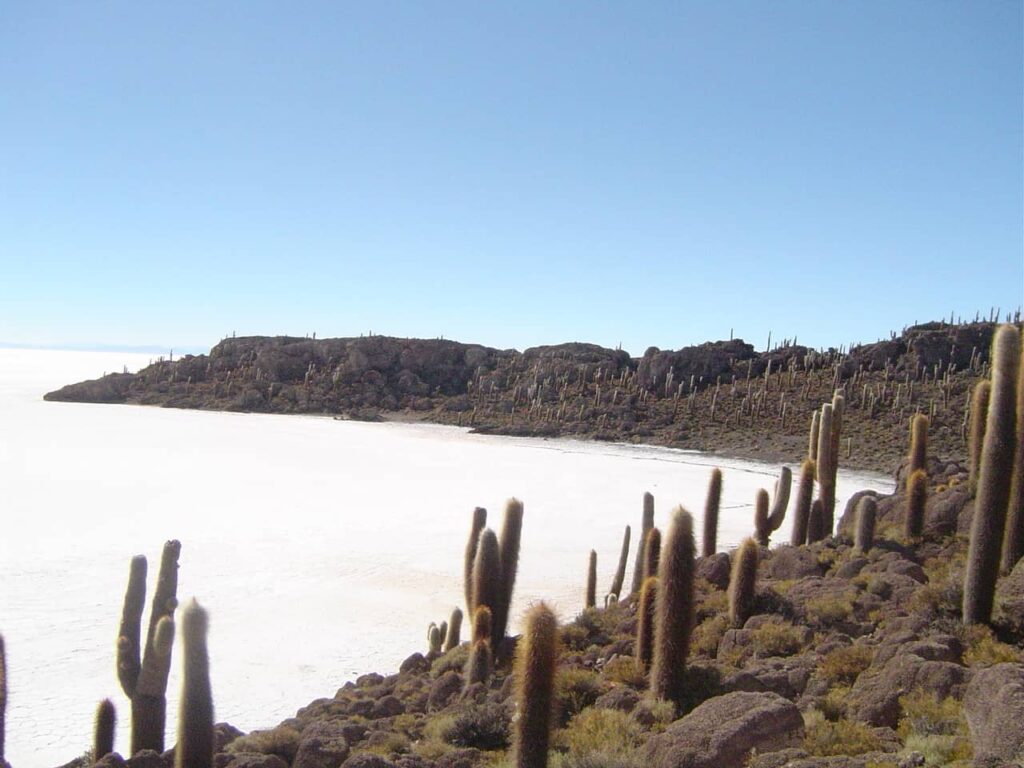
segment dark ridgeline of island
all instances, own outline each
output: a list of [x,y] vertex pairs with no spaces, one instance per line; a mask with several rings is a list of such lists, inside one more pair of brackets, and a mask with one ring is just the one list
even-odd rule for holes
[[753,459],[798,462],[804,454],[811,414],[841,386],[848,402],[842,461],[845,467],[890,472],[903,456],[910,415],[920,410],[932,418],[931,440],[937,453],[952,459],[964,457],[964,417],[969,389],[986,367],[995,324],[982,322],[953,325],[936,321],[909,328],[887,340],[846,349],[814,350],[786,341],[763,353],[738,338],[669,351],[651,347],[638,359],[625,352],[582,343],[536,347],[520,352],[446,340],[403,339],[378,336],[318,340],[292,337],[225,338],[207,354],[155,362],[136,374],[114,374],[64,387],[44,396],[53,401],[142,404],[182,408],[270,413],[321,414],[361,420],[408,419],[467,426],[484,433],[626,441],[719,452]]

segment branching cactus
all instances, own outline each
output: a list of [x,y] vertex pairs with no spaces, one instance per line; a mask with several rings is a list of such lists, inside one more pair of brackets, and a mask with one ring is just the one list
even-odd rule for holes
[[774,495],[768,516],[769,530],[773,532],[779,530],[785,518],[790,498],[792,481],[792,471],[787,467],[782,467],[779,478],[776,482]]
[[178,725],[178,743],[175,750],[175,768],[212,768],[214,749],[214,715],[207,646],[208,617],[206,611],[193,599],[184,608],[182,620],[182,638],[184,663]]
[[515,677],[517,691],[516,696],[519,716],[515,722],[514,748],[517,768],[546,768],[548,755],[554,697],[554,682],[558,650],[558,626],[554,613],[543,603],[539,603],[527,613],[523,634],[517,654]]
[[702,557],[710,557],[717,552],[717,530],[722,488],[722,473],[720,469],[714,468],[710,476],[703,521],[702,550]]
[[622,545],[620,552],[620,556],[609,594],[614,596],[616,603],[620,597],[625,575],[626,567],[628,558],[631,535],[631,529],[628,524],[625,528]]
[[976,493],[978,472],[981,460],[981,454],[991,390],[991,383],[987,380],[981,380],[975,387],[972,394],[968,440],[969,476],[968,483],[970,492],[973,497]]
[[876,500],[871,495],[864,495],[858,503],[856,514],[855,548],[862,553],[867,553],[872,548],[874,540],[877,506]]
[[966,624],[990,622],[1009,500],[1012,472],[1015,459],[1016,413],[1016,387],[1021,350],[1020,333],[1014,325],[999,326],[993,341],[991,394],[982,449],[974,516],[972,522],[964,591],[963,618]]
[[808,526],[814,488],[814,481],[816,470],[815,462],[810,459],[806,459],[801,466],[799,481],[794,507],[794,518],[791,533],[790,543],[794,546],[800,546],[808,542]]
[[140,556],[133,558],[117,642],[118,674],[122,689],[132,702],[131,755],[143,749],[163,752],[166,720],[166,693],[174,631],[172,616],[177,605],[178,560],[180,553],[180,542],[173,540],[165,543],[152,604],[145,646],[140,660],[141,617],[144,608],[146,585],[146,559]]
[[645,550],[644,575],[646,579],[657,575],[660,562],[661,546],[661,531],[656,527],[649,532]]
[[678,706],[682,704],[685,693],[685,668],[694,623],[695,548],[691,514],[681,507],[675,507],[664,545],[659,569],[656,605],[656,619],[654,649],[650,676],[651,692],[658,698],[670,700]]
[[594,608],[596,605],[597,564],[597,552],[591,549],[588,561],[588,568],[586,584],[585,603],[585,608]]
[[463,613],[460,608],[455,607],[452,612],[450,617],[448,631],[444,646],[444,652],[452,650],[460,644],[461,640],[460,636],[463,617]]
[[769,518],[769,498],[767,492],[763,489],[758,489],[755,495],[755,506],[754,519],[755,537],[759,545],[766,547],[769,546],[770,534],[771,532]]
[[473,514],[471,528],[465,551],[464,566],[464,584],[465,598],[468,612],[471,617],[475,610],[474,597],[473,574],[480,534],[486,526],[487,512],[485,508],[475,507]]
[[656,604],[658,581],[657,576],[650,576],[644,580],[640,594],[635,656],[639,669],[646,675],[649,671],[652,663],[656,620]]
[[753,539],[746,539],[735,553],[730,578],[728,593],[730,622],[735,628],[741,628],[752,614],[755,602],[757,569],[759,560],[759,546]]
[[631,594],[639,592],[643,581],[643,572],[645,557],[645,548],[648,534],[654,525],[654,496],[646,491],[643,496],[642,522],[641,531],[638,541],[635,560]]
[[98,706],[95,719],[93,749],[93,755],[94,761],[98,761],[108,754],[114,751],[114,747],[116,723],[116,711],[113,702],[109,699],[104,699]]
[[925,470],[919,469],[909,475],[906,492],[906,507],[904,519],[904,538],[908,541],[916,541],[922,536],[927,498],[928,478]]

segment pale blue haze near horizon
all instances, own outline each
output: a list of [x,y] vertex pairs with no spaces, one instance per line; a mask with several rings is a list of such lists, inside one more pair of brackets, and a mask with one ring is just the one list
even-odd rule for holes
[[137,345],[205,349],[227,333],[437,336],[504,347],[582,340],[641,352],[738,335],[763,348],[768,332],[816,346],[873,340],[914,321],[1019,307],[1024,293],[1022,238],[1022,6],[1020,2],[526,3],[45,3],[11,2],[0,5],[0,342],[34,345]]

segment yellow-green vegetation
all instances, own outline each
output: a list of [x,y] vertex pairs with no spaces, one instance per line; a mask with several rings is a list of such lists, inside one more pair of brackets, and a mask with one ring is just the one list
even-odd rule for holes
[[649,698],[642,700],[637,706],[636,713],[643,712],[646,716],[644,720],[651,723],[648,729],[651,733],[659,733],[665,730],[676,718],[676,709],[674,704],[669,701]]
[[436,717],[427,724],[423,732],[423,740],[462,747],[469,747],[487,751],[505,749],[510,742],[510,720],[506,708],[495,704],[486,704],[481,706],[469,706],[460,711]]
[[468,643],[456,647],[434,660],[431,665],[431,676],[435,678],[439,677],[447,672],[452,670],[461,672],[464,668],[468,659],[470,651],[470,646]]
[[606,691],[606,683],[594,672],[580,668],[562,668],[556,677],[555,690],[555,696],[564,718],[567,720],[593,704],[600,695]]
[[612,658],[605,664],[602,670],[605,680],[623,684],[636,689],[640,689],[646,686],[647,676],[637,663],[635,657],[619,655]]
[[797,579],[787,579],[768,583],[769,588],[776,592],[780,597],[786,597],[790,590],[799,580]]
[[730,627],[729,619],[722,615],[718,615],[707,619],[695,628],[691,642],[691,649],[694,653],[714,658],[716,657],[718,646],[725,633]]
[[701,621],[710,616],[725,613],[728,608],[728,596],[726,592],[718,589],[704,578],[696,579],[695,587],[696,601],[696,620]]
[[818,674],[832,683],[852,684],[862,672],[870,666],[873,658],[873,652],[870,647],[858,644],[854,644],[835,649],[824,656],[818,666]]
[[638,766],[641,759],[639,749],[642,739],[642,727],[631,715],[617,710],[590,708],[573,718],[567,727],[555,736],[556,745],[566,750],[559,763],[565,768],[589,768],[593,766],[619,767]]
[[401,733],[394,732],[390,732],[362,747],[360,751],[373,753],[386,757],[408,753],[411,747],[411,743],[408,737]]
[[764,657],[777,656],[790,656],[800,651],[803,647],[804,633],[801,629],[779,619],[775,619],[764,624],[753,630],[751,639],[754,649],[758,656]]
[[968,625],[964,630],[962,639],[965,647],[963,658],[965,664],[969,666],[988,666],[1003,663],[1024,663],[1024,654],[1021,650],[996,639],[990,628],[982,625]]
[[826,625],[849,619],[853,613],[853,601],[856,595],[847,594],[841,595],[826,596],[809,600],[806,605],[806,613],[809,620],[815,624]]
[[249,734],[238,738],[229,743],[225,750],[229,753],[241,753],[250,752],[268,755],[276,755],[291,764],[296,754],[301,736],[297,730],[289,726],[283,725],[269,730],[254,731]]
[[926,758],[926,765],[946,765],[962,760],[970,760],[973,755],[968,728],[961,703],[951,697],[940,700],[936,695],[923,691],[915,691],[899,698],[904,714],[898,725],[897,730],[907,749],[922,752]]
[[847,713],[847,703],[851,688],[849,685],[837,685],[829,690],[823,699],[817,705],[818,709],[827,720],[835,722],[845,717]]
[[813,756],[856,755],[878,750],[882,745],[880,740],[869,726],[858,722],[841,719],[831,723],[817,710],[810,710],[804,713],[805,730],[804,749]]

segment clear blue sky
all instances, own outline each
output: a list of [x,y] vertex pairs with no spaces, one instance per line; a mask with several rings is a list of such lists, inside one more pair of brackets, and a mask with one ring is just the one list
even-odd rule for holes
[[1024,302],[1021,2],[815,2],[522,3],[306,2],[6,2],[0,5],[0,341],[35,344],[138,344],[206,348],[228,333],[355,335],[364,332],[457,339],[507,347],[583,339],[641,354],[648,344],[671,348],[736,333],[762,347],[769,331],[815,345],[872,339],[911,322]]

